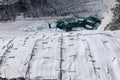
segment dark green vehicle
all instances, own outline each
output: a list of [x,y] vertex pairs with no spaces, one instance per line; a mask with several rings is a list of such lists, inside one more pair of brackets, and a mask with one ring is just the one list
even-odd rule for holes
[[84,18],[79,18],[81,19],[72,18],[59,20],[58,19],[56,27],[60,29],[62,29],[66,31],[72,31],[72,28],[81,27],[82,27],[88,30],[96,30],[101,23],[101,20],[95,17],[88,17]]

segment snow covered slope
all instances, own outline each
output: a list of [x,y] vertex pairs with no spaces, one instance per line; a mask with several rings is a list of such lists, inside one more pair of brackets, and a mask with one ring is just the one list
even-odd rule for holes
[[21,33],[17,32],[15,33],[9,32],[5,34],[0,34],[0,77],[15,78],[19,77],[23,77],[27,79],[40,80],[119,80],[120,78],[120,31],[109,32],[95,31],[80,31],[82,32],[58,33],[53,32],[49,33],[43,32]]

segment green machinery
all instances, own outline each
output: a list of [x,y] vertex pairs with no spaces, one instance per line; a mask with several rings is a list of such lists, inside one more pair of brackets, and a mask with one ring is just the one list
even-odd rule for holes
[[76,19],[76,18],[62,19],[57,21],[56,23],[57,23],[56,27],[63,30],[68,31],[72,31],[72,28],[82,27],[88,30],[96,30],[101,23],[101,20],[95,17],[90,17],[92,16],[83,18]]

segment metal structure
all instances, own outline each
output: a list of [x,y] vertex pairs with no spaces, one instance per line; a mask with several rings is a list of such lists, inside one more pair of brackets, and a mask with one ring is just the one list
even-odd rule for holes
[[101,20],[95,17],[93,17],[89,16],[91,17],[79,18],[80,19],[72,18],[59,20],[55,23],[57,23],[56,27],[63,30],[68,31],[72,31],[72,28],[82,27],[88,30],[96,30],[101,23]]

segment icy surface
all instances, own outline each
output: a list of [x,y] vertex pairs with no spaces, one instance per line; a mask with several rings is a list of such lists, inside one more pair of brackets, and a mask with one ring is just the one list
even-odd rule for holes
[[82,31],[80,32],[61,33],[49,32],[50,33],[42,32],[22,33],[16,32],[12,33],[8,32],[4,32],[4,34],[1,33],[0,38],[0,77],[14,78],[18,77],[22,77],[29,78],[35,80],[60,80],[61,77],[62,79],[63,80],[119,80],[120,78],[120,63],[119,65],[120,57],[120,31],[109,32],[95,31]]

